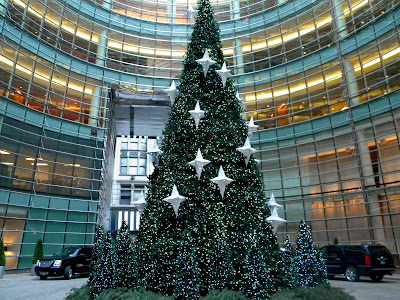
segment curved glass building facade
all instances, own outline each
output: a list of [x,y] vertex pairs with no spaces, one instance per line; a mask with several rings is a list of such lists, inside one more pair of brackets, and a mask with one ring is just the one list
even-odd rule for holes
[[[264,178],[266,196],[273,194],[284,208],[279,214],[289,222],[279,228],[279,239],[287,233],[295,235],[299,219],[306,219],[312,227],[316,242],[321,246],[337,238],[339,242],[360,243],[379,242],[385,244],[397,258],[400,251],[400,175],[399,121],[400,116],[399,39],[400,1],[376,0],[270,0],[211,0],[216,18],[219,22],[224,55],[233,72],[233,76],[247,112],[245,118],[253,117],[261,129],[253,137],[253,146],[260,150],[257,155]],[[188,3],[195,4],[192,0],[115,1],[63,0],[0,0],[0,223],[7,250],[8,269],[30,267],[34,245],[38,238],[43,238],[47,255],[63,245],[91,243],[96,221],[107,222],[110,196],[107,192],[107,158],[113,151],[114,131],[113,108],[121,99],[128,103],[146,99],[150,102],[168,99],[163,90],[179,77],[192,26],[185,15]]]

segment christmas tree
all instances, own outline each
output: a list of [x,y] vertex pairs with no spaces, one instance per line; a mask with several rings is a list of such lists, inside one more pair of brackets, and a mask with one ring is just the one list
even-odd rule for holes
[[91,291],[91,295],[93,298],[99,295],[101,291],[111,288],[115,288],[115,277],[116,273],[115,268],[115,254],[114,247],[112,241],[111,235],[108,231],[104,237],[103,243],[99,246],[100,250],[97,254],[97,260],[92,271],[92,279],[89,286]]
[[97,262],[98,261],[101,254],[101,248],[104,242],[104,234],[105,236],[104,230],[102,226],[98,226],[96,230],[94,241],[95,239],[95,242],[92,251],[92,255],[91,262],[90,266],[91,272],[89,276],[89,285],[91,285],[91,283],[95,275],[94,272]]
[[258,247],[254,247],[249,250],[246,259],[245,266],[244,270],[245,270],[243,281],[242,290],[245,295],[252,299],[258,300],[269,299],[269,291],[270,283],[268,279],[269,275],[267,266],[266,266],[264,258],[261,252]]
[[289,235],[286,235],[284,239],[284,252],[283,256],[284,268],[282,274],[283,272],[284,282],[284,286],[288,288],[292,288],[294,286],[293,265],[293,249],[290,237]]
[[293,271],[295,275],[295,283],[300,286],[315,286],[322,283],[328,285],[326,266],[324,259],[322,258],[322,254],[320,250],[318,250],[312,238],[311,228],[303,221],[300,222],[298,237],[296,244],[293,266]]
[[138,276],[137,272],[136,259],[134,249],[131,238],[130,231],[125,221],[123,221],[121,226],[117,233],[116,239],[115,250],[116,257],[115,262],[115,287],[136,288],[138,285]]
[[[214,19],[212,8],[208,0],[200,0],[198,6],[198,14],[183,66],[178,95],[163,133],[164,137],[156,170],[150,179],[147,197],[147,206],[143,213],[137,242],[141,275],[146,289],[172,295],[180,279],[180,259],[188,260],[193,268],[189,276],[199,273],[201,294],[206,294],[210,289],[228,287],[232,289],[240,290],[244,281],[246,258],[253,241],[248,238],[253,233],[265,263],[273,269],[271,277],[279,277],[279,268],[275,266],[280,260],[278,253],[279,248],[271,226],[265,222],[270,213],[263,194],[262,179],[253,157],[248,135],[255,127],[248,127],[242,117],[243,110],[236,96],[236,92],[222,55],[218,26]],[[191,249],[186,249],[183,257],[181,244],[188,234],[192,242]],[[215,262],[218,246],[224,251]],[[216,283],[214,277],[217,272],[222,282]],[[219,271],[222,265],[228,266],[224,274]],[[266,252],[272,249],[272,255]],[[174,90],[172,85],[168,92]]]

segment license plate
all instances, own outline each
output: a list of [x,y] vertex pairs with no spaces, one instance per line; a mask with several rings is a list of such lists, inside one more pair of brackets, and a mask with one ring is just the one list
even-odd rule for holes
[[385,261],[381,260],[380,263],[381,264],[385,264]]
[[48,272],[46,272],[40,271],[39,274],[42,275],[48,275]]

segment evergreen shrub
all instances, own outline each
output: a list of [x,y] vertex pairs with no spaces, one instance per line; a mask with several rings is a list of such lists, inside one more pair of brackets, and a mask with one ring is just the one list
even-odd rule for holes
[[5,257],[5,252],[3,240],[1,238],[0,243],[0,266],[5,266],[6,262]]
[[356,299],[352,296],[337,288],[335,288],[325,285],[319,285],[315,287],[300,287],[293,289],[289,289],[281,291],[271,296],[270,300],[331,300],[354,300]]
[[39,239],[36,244],[32,261],[33,264],[36,264],[38,260],[42,260],[44,255],[43,252],[43,243],[42,239]]

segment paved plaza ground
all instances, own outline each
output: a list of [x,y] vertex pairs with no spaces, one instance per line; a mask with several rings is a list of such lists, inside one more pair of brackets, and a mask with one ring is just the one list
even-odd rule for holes
[[[41,280],[35,276],[31,276],[26,273],[21,273],[17,274],[6,274],[0,281],[0,300],[63,300],[69,293],[72,288],[78,288],[87,282],[87,277],[83,278],[75,278],[71,280],[66,280],[59,278],[50,278],[46,280]],[[348,293],[356,297],[357,300],[392,300],[400,298],[400,269],[397,275],[391,276],[385,276],[382,282],[378,283],[374,283],[367,277],[361,277],[360,282],[353,283],[345,280],[343,276],[338,276],[330,282],[332,286],[344,289]]]

